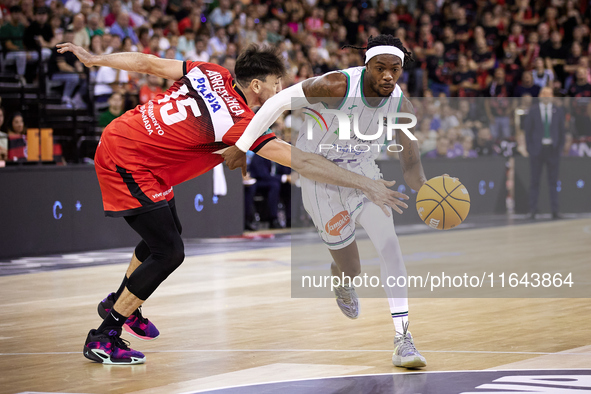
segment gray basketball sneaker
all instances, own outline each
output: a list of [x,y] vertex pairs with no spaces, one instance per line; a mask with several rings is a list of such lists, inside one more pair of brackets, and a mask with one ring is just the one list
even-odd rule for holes
[[344,286],[339,286],[334,289],[336,301],[343,314],[350,319],[354,319],[358,318],[360,309],[359,306],[358,296],[357,295],[354,287]]
[[405,322],[403,334],[397,333],[394,340],[394,352],[392,358],[393,365],[398,367],[411,368],[426,367],[426,360],[415,347],[412,336],[408,329],[409,322]]

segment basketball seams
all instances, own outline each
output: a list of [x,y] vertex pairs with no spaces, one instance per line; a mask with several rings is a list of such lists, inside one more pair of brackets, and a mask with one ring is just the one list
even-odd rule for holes
[[469,203],[471,202],[468,200],[466,200],[454,197],[454,196],[449,195],[449,197],[457,201]]
[[[426,221],[441,204],[441,202],[437,200],[433,199],[422,199],[424,200],[417,201],[417,203],[425,201],[433,201],[437,203],[437,204],[426,216],[424,220],[426,223]],[[442,208],[443,210],[443,207]]]
[[452,205],[447,201],[445,201],[457,215],[462,222],[463,222],[464,219],[461,216],[458,212],[453,205]]

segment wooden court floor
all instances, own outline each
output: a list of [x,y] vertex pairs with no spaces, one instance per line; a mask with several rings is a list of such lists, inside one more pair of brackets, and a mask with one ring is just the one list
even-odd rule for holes
[[[117,393],[178,393],[260,382],[330,376],[407,372],[391,365],[393,329],[386,300],[381,298],[362,299],[362,315],[355,321],[344,318],[332,298],[291,298],[290,249],[284,247],[191,257],[170,277],[144,305],[144,312],[159,328],[161,335],[156,341],[145,342],[125,336],[136,349],[146,353],[147,364],[135,366],[104,366],[85,359],[81,352],[87,332],[101,323],[96,311],[96,304],[118,285],[126,267],[122,265],[100,266],[0,277],[0,393],[37,392]],[[417,347],[428,360],[427,371],[508,369],[591,368],[591,298],[412,298],[410,302],[410,325]],[[549,261],[558,266],[567,261],[584,267],[591,264],[591,218],[482,229],[442,232],[404,236],[399,239],[405,256],[423,252],[442,253],[432,264],[443,267],[462,262],[491,260],[508,270],[521,260],[540,261],[540,266],[547,267]],[[363,259],[375,257],[368,240],[360,242]],[[330,260],[319,252],[315,258]],[[408,266],[422,263],[414,259]]]

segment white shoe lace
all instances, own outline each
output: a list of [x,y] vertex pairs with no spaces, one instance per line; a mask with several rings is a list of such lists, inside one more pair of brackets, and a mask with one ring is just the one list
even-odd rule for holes
[[398,334],[395,340],[397,345],[396,349],[396,353],[402,356],[410,354],[417,354],[419,353],[415,346],[411,336],[408,332],[409,321],[403,324],[403,333],[395,332]]

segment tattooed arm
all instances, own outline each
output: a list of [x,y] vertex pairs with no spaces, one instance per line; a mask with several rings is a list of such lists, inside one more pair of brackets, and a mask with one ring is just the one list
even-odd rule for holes
[[[402,131],[397,131],[397,143],[403,146],[403,150],[399,154],[400,161],[403,171],[404,180],[412,189],[418,191],[423,184],[427,181],[420,158],[420,154],[418,142],[410,139]],[[414,114],[413,106],[405,96],[401,108],[401,112]]]

